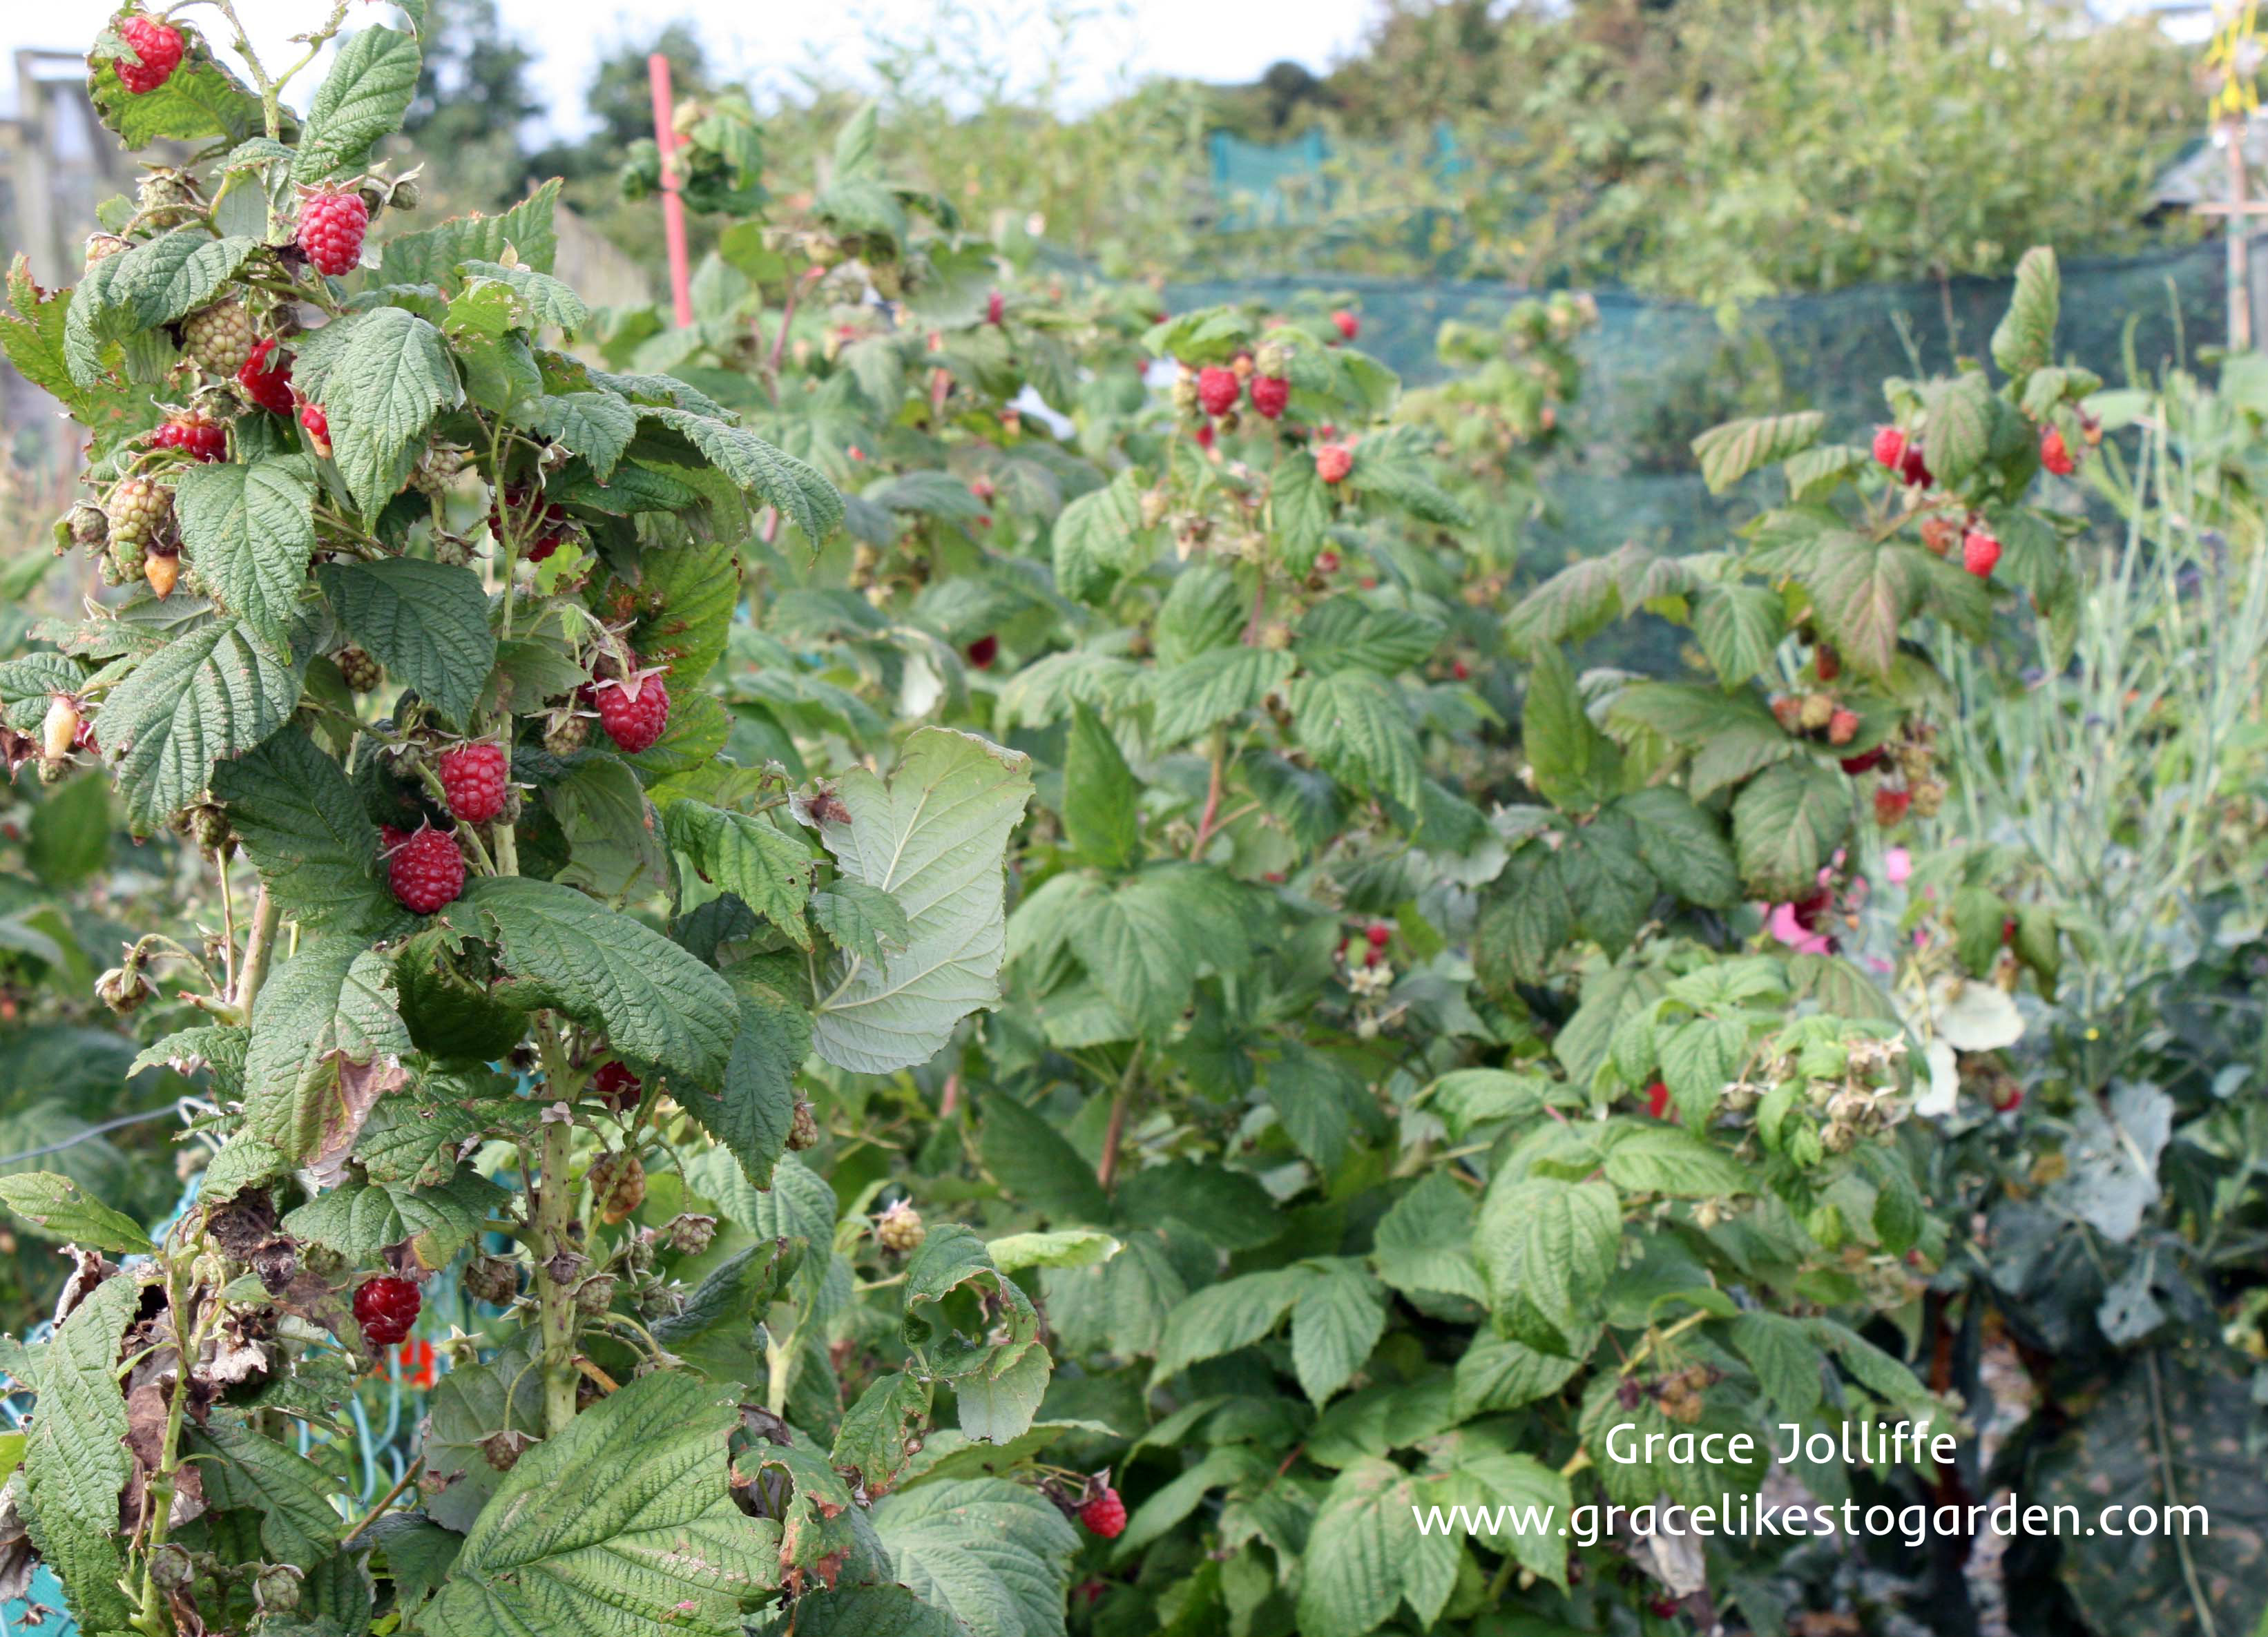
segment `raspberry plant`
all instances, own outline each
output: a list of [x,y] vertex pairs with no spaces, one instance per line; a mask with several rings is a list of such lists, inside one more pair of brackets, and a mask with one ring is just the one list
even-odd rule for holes
[[[181,15],[122,15],[90,55],[94,104],[127,144],[185,143],[187,161],[151,167],[136,199],[109,202],[79,285],[49,293],[16,264],[0,342],[87,430],[86,500],[57,529],[111,588],[0,670],[8,762],[56,778],[97,758],[136,833],[180,832],[218,889],[204,949],[145,931],[101,983],[101,999],[149,1028],[143,1060],[204,1077],[222,1147],[159,1238],[68,1176],[33,1171],[0,1179],[0,1197],[29,1230],[75,1247],[52,1337],[4,1358],[38,1404],[1,1509],[89,1631],[412,1630],[463,1637],[545,1626],[729,1633],[814,1589],[868,1587],[911,1621],[1061,1594],[1074,1535],[1062,1510],[960,1451],[1024,1435],[1051,1371],[1033,1305],[971,1230],[874,1194],[845,1200],[793,1156],[820,1135],[796,1079],[809,1058],[878,1074],[924,1061],[998,987],[1004,847],[1031,789],[1026,758],[961,731],[913,733],[892,768],[798,784],[735,729],[705,681],[728,642],[750,540],[823,545],[844,515],[830,483],[683,380],[597,369],[565,349],[590,316],[552,268],[554,182],[502,215],[412,226],[416,187],[371,157],[409,104],[421,59],[415,33],[372,26],[344,38],[302,119],[247,39],[247,87]],[[422,1435],[417,1476],[371,1509],[345,1486],[337,1406],[451,1277],[478,1303]],[[974,1511],[1017,1557],[986,1587],[929,1571]],[[856,1324],[875,1362],[846,1406],[830,1328]],[[927,1490],[878,1507],[927,1441]],[[303,68],[338,31],[343,10],[304,39]]]

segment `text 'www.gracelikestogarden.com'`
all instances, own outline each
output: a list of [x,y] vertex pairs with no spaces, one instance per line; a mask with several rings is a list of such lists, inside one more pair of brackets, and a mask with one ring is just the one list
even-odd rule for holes
[[[1754,1494],[1693,1507],[1666,1501],[1631,1507],[1602,1502],[1561,1509],[1541,1503],[1410,1507],[1420,1534],[1563,1538],[1586,1548],[1626,1530],[1640,1535],[1801,1538],[1833,1535],[1901,1540],[1917,1549],[1933,1538],[2206,1537],[2212,1532],[2205,1507],[2185,1504],[2107,1504],[2087,1517],[2076,1505],[2026,1503],[2012,1492],[1983,1503],[1835,1503],[1808,1497],[1779,1502]],[[1771,1451],[1778,1464],[1791,1465],[1801,1457],[1859,1464],[1950,1463],[1955,1441],[1925,1420],[1882,1428],[1862,1423],[1837,1435],[1786,1424],[1786,1447]],[[1761,1453],[1750,1434],[1645,1432],[1625,1422],[1609,1428],[1603,1449],[1609,1462],[1626,1464],[1667,1459],[1681,1464],[1745,1464]]]

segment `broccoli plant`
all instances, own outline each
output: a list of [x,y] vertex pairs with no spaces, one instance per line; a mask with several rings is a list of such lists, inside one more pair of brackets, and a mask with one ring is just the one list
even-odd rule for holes
[[[873,1074],[925,1061],[998,988],[1005,846],[1031,790],[1027,758],[961,731],[916,730],[892,762],[799,785],[776,762],[731,756],[735,724],[706,685],[741,604],[741,548],[788,532],[815,550],[844,515],[834,487],[682,380],[600,370],[565,349],[590,316],[554,268],[553,182],[502,215],[409,227],[416,185],[372,158],[412,97],[423,18],[344,37],[301,116],[282,97],[340,29],[342,7],[272,73],[223,1],[247,86],[180,13],[120,15],[90,55],[93,104],[129,147],[166,139],[189,150],[102,211],[77,287],[41,291],[18,262],[0,342],[87,430],[86,498],[58,526],[108,588],[0,671],[8,763],[52,778],[98,759],[133,830],[181,833],[216,889],[202,946],[145,931],[99,986],[152,1035],[142,1058],[202,1076],[215,1153],[189,1205],[157,1236],[72,1177],[39,1171],[0,1179],[0,1200],[75,1259],[50,1335],[4,1358],[37,1406],[6,1494],[9,1591],[45,1563],[84,1629],[155,1636],[209,1629],[739,1631],[762,1608],[831,1589],[935,1624],[1061,1598],[1071,1530],[1058,1508],[958,1451],[1024,1434],[1052,1371],[1033,1303],[968,1228],[930,1222],[879,1184],[844,1199],[799,1159],[822,1134],[796,1080],[808,1059]],[[419,1322],[446,1274],[462,1292],[414,1467],[383,1497],[355,1492],[344,1401]],[[1002,1540],[984,1575],[954,1573],[956,1521],[976,1514]],[[836,1345],[853,1332],[877,1369],[847,1408]],[[920,1455],[924,1489],[880,1503]]]

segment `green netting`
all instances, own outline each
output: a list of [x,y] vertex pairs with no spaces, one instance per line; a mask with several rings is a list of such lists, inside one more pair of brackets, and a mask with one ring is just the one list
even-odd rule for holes
[[[1711,547],[1750,503],[1740,496],[1710,497],[1694,470],[1689,443],[1705,428],[1740,415],[1806,407],[1826,412],[1831,435],[1859,439],[1884,413],[1878,384],[1886,377],[1944,370],[1959,356],[1982,356],[2009,296],[2009,281],[1964,277],[1939,283],[1867,287],[1756,302],[1726,319],[1697,305],[1599,293],[1600,323],[1582,341],[1583,400],[1572,422],[1574,459],[1550,482],[1550,515],[1529,532],[1529,565],[1541,569],[1632,540],[1675,552]],[[2120,384],[2224,342],[2226,250],[2217,243],[2112,261],[2066,263],[2058,352]],[[1493,325],[1521,294],[1491,283],[1358,278],[1320,270],[1267,278],[1180,283],[1168,290],[1174,308],[1249,300],[1282,304],[1318,290],[1351,305],[1363,318],[1362,344],[1416,385],[1441,378],[1433,348],[1438,327],[1449,318]]]

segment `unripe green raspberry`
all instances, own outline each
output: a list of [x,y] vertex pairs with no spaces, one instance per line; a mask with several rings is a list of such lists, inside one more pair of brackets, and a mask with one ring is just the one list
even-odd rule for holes
[[821,1135],[811,1103],[799,1099],[793,1106],[791,1127],[786,1141],[787,1149],[796,1151],[805,1151],[816,1145]]
[[376,690],[382,684],[383,673],[379,662],[364,650],[357,646],[350,645],[340,650],[333,657],[350,690],[357,693],[368,693]]
[[909,1202],[901,1200],[889,1205],[878,1221],[875,1231],[877,1240],[887,1250],[902,1254],[909,1253],[919,1247],[926,1237],[926,1230],[919,1213]]
[[85,267],[90,269],[98,262],[132,248],[131,241],[115,235],[98,233],[86,239],[85,249]]
[[192,202],[194,190],[187,173],[173,168],[158,168],[152,171],[142,180],[137,188],[136,202],[138,209],[144,212]]
[[256,341],[251,318],[239,301],[225,300],[207,306],[181,321],[184,353],[202,370],[215,377],[233,378],[248,360]]
[[172,491],[146,478],[129,478],[113,488],[105,507],[108,540],[122,566],[131,565],[138,573],[142,551],[166,523],[172,510]]
[[717,1217],[696,1213],[684,1213],[672,1219],[661,1230],[661,1236],[674,1250],[686,1255],[698,1255],[706,1251],[714,1239],[718,1224]]
[[508,1258],[477,1254],[467,1264],[460,1279],[468,1296],[498,1306],[510,1305],[519,1291],[519,1275],[516,1265]]
[[1293,350],[1285,341],[1271,338],[1261,341],[1256,349],[1253,361],[1256,373],[1261,377],[1274,378],[1287,375]]
[[433,539],[433,554],[436,562],[446,566],[468,566],[474,555],[470,544],[461,537],[446,533],[438,533]]
[[585,1279],[574,1289],[574,1300],[578,1310],[587,1315],[594,1315],[607,1311],[614,1301],[617,1281],[613,1274],[599,1274]]
[[634,1152],[608,1150],[593,1160],[586,1175],[593,1203],[602,1221],[610,1225],[620,1223],[638,1208],[645,1197],[646,1181],[641,1161]]
[[92,554],[99,551],[108,538],[108,521],[103,509],[88,501],[79,501],[73,505],[67,518],[68,531],[73,542]]
[[266,1564],[260,1568],[254,1584],[258,1607],[265,1613],[286,1613],[297,1609],[301,1599],[301,1572],[294,1567],[282,1564]]
[[552,754],[563,757],[581,750],[589,741],[592,719],[586,715],[569,710],[563,710],[554,715],[544,733],[543,745]]

